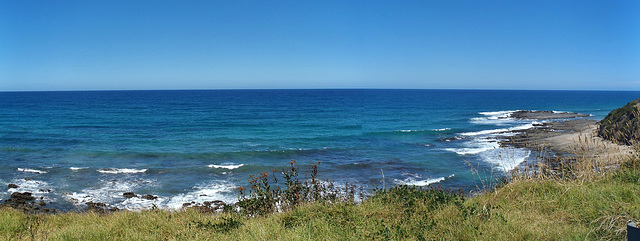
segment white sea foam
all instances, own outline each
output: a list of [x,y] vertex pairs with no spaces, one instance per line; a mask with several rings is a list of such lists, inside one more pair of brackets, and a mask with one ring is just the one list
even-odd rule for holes
[[147,171],[147,169],[139,169],[121,168],[104,168],[106,169],[102,169],[96,170],[101,173],[112,174],[126,174],[139,173],[143,173]]
[[506,111],[502,111],[484,112],[479,112],[479,114],[492,117],[497,117],[495,118],[502,117],[506,117],[510,116],[510,115],[519,110],[508,110]]
[[37,170],[37,169],[21,168],[17,168],[17,171],[23,172],[27,172],[39,174],[43,174],[48,173],[47,171]]
[[8,183],[15,184],[19,187],[15,188],[11,188],[7,189],[6,193],[10,194],[14,192],[27,192],[32,193],[33,196],[44,201],[48,202],[56,200],[55,195],[51,194],[55,192],[51,188],[49,183],[40,180],[24,179],[15,179]]
[[501,133],[505,132],[509,132],[509,129],[505,128],[501,128],[501,129],[481,130],[483,131],[469,132],[461,133],[461,135],[466,136],[472,136],[485,135]]
[[[431,184],[437,183],[442,181],[445,180],[445,177],[433,178],[421,180],[417,180],[416,177],[410,177],[403,180],[394,179],[395,183],[400,185],[421,186],[427,186]],[[449,176],[446,178],[450,178],[456,175],[453,174]]]
[[100,202],[112,205],[121,208],[127,208],[121,204],[126,199],[123,195],[124,192],[133,192],[138,188],[152,186],[156,183],[154,180],[138,179],[132,179],[128,180],[100,180],[97,186],[85,189],[79,192],[67,193],[64,197],[77,204],[83,204],[89,202]]
[[78,171],[79,170],[86,169],[89,167],[70,167],[69,169],[73,171]]
[[172,210],[177,210],[182,208],[184,203],[194,202],[195,203],[203,203],[207,201],[221,200],[227,203],[235,202],[236,200],[233,196],[233,192],[236,188],[236,186],[230,183],[217,181],[208,183],[200,184],[193,187],[193,191],[187,193],[181,194],[168,198],[166,202],[162,203],[162,207]]
[[487,130],[472,132],[461,133],[461,135],[466,136],[470,136],[489,135],[493,135],[498,134],[502,135],[507,133],[508,132],[525,130],[530,129],[534,127],[534,124],[539,124],[539,122],[531,122],[533,123],[529,123],[521,125],[508,128],[503,128]]
[[[88,188],[78,192],[69,193],[64,196],[66,199],[78,205],[83,205],[89,202],[100,202],[121,209],[137,211],[150,209],[155,206],[162,209],[177,210],[181,209],[184,203],[202,203],[209,201],[221,200],[228,203],[237,201],[233,192],[236,188],[236,186],[227,182],[221,181],[217,181],[199,184],[193,187],[191,191],[173,196],[159,196],[155,199],[149,200],[141,198],[145,194],[136,192],[138,189],[156,185],[156,180],[137,179],[133,180],[101,180],[96,187]],[[137,193],[138,197],[127,198],[122,195],[126,192],[132,192]]]
[[517,167],[522,163],[529,160],[530,155],[531,151],[527,149],[517,148],[499,148],[480,154],[483,161],[493,164],[495,168],[505,172],[509,172]]
[[207,166],[210,168],[217,168],[228,169],[230,170],[239,168],[245,165],[243,164],[224,164],[218,165],[212,164]]
[[454,152],[460,155],[471,155],[480,153],[494,149],[495,149],[499,147],[499,143],[486,139],[480,139],[474,141],[463,143],[464,147],[460,148],[446,148],[443,150]]
[[511,114],[517,111],[509,110],[510,111],[505,111],[483,112],[478,113],[484,117],[475,117],[470,119],[470,122],[474,124],[486,124],[501,125],[514,121],[513,119],[509,117]]
[[438,129],[431,129],[434,131],[444,131],[451,130],[451,128],[442,128]]

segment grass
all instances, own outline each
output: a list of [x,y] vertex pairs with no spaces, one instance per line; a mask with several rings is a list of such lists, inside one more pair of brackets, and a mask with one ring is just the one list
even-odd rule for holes
[[[378,191],[372,196],[360,203],[338,198],[318,198],[323,196],[305,189],[319,184],[312,180],[305,186],[294,186],[306,183],[297,179],[297,169],[292,165],[285,180],[283,189],[263,181],[270,177],[263,175],[253,178],[255,187],[242,200],[265,199],[267,204],[251,204],[244,207],[256,207],[254,211],[237,209],[212,215],[210,210],[191,208],[176,212],[153,210],[138,212],[117,212],[109,214],[90,213],[30,214],[7,208],[0,210],[0,239],[5,240],[297,240],[585,240],[624,240],[626,236],[626,224],[629,220],[640,221],[640,158],[636,154],[617,160],[620,169],[599,168],[595,158],[577,158],[573,165],[564,167],[567,171],[558,172],[554,175],[521,175],[514,176],[506,183],[495,189],[471,198],[445,190],[400,186]],[[273,212],[278,207],[285,210]]]

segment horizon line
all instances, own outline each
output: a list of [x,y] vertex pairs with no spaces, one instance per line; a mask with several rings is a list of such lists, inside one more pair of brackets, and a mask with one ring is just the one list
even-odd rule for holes
[[256,91],[263,90],[271,90],[275,91],[280,90],[434,90],[467,91],[582,91],[589,92],[587,91],[602,92],[640,92],[640,90],[626,90],[608,89],[604,90],[588,89],[503,89],[481,88],[432,88],[434,89],[426,88],[198,88],[190,89],[187,88],[183,89],[80,89],[76,90],[72,89],[50,90],[0,90],[0,93],[32,92],[107,92],[130,91],[233,91],[256,90]]

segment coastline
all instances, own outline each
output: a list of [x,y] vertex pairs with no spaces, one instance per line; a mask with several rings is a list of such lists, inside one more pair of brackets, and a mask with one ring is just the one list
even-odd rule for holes
[[[553,168],[576,159],[577,154],[601,158],[602,162],[628,154],[631,148],[614,144],[603,140],[596,135],[598,121],[584,118],[591,115],[577,113],[550,111],[508,111],[506,115],[502,112],[488,117],[509,121],[526,121],[530,123],[512,128],[508,131],[503,129],[482,131],[476,133],[486,132],[490,135],[485,135],[484,140],[495,143],[501,147],[525,149],[530,157],[508,169],[506,173],[524,170],[537,170],[538,164],[544,164]],[[54,203],[42,199],[42,197],[21,192],[15,192],[0,205],[9,206],[29,212],[46,212],[89,211],[108,212],[127,209],[117,208],[110,203],[90,200],[86,202],[82,202],[86,207],[74,210],[56,210]],[[184,200],[182,207],[204,205],[208,202],[201,203],[190,200]],[[126,200],[139,196],[131,191],[125,191],[121,193]],[[157,195],[141,195],[140,200],[152,200],[159,199]],[[99,169],[98,172],[113,172],[113,169]],[[215,198],[215,202],[222,202]],[[495,137],[490,136],[495,132]],[[244,166],[241,163],[238,167]]]
[[624,158],[634,149],[629,146],[618,144],[605,140],[597,135],[599,125],[599,121],[588,119],[580,119],[586,115],[576,113],[573,116],[566,113],[561,113],[555,118],[551,115],[545,115],[544,120],[553,120],[549,122],[534,124],[533,128],[524,130],[512,131],[514,135],[506,139],[499,140],[500,146],[504,147],[523,148],[530,150],[536,155],[533,162],[523,163],[522,169],[535,170],[535,167],[543,164],[553,169],[578,159],[591,158],[597,160],[601,166],[609,168],[617,168],[618,161],[613,160],[617,158]]

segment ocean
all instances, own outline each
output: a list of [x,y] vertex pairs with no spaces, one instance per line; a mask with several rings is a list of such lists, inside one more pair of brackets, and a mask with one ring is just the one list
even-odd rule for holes
[[[529,149],[501,148],[493,139],[503,131],[532,128],[535,121],[501,118],[516,110],[542,110],[576,112],[590,114],[587,118],[601,120],[611,111],[639,97],[640,92],[582,91],[435,90],[178,90],[174,91],[92,91],[70,92],[0,92],[0,199],[6,199],[14,192],[28,192],[62,210],[81,210],[87,202],[102,202],[122,209],[137,210],[155,207],[174,210],[182,207],[183,203],[219,200],[232,202],[238,199],[237,187],[247,187],[249,175],[288,167],[290,161],[294,158],[304,174],[311,164],[320,161],[318,178],[334,180],[338,185],[354,182],[369,194],[374,188],[402,184],[422,186],[433,185],[470,191],[482,188],[482,183],[499,176],[534,158]],[[159,196],[156,200],[123,197],[124,191]],[[18,188],[8,188],[8,184],[17,184]]]

